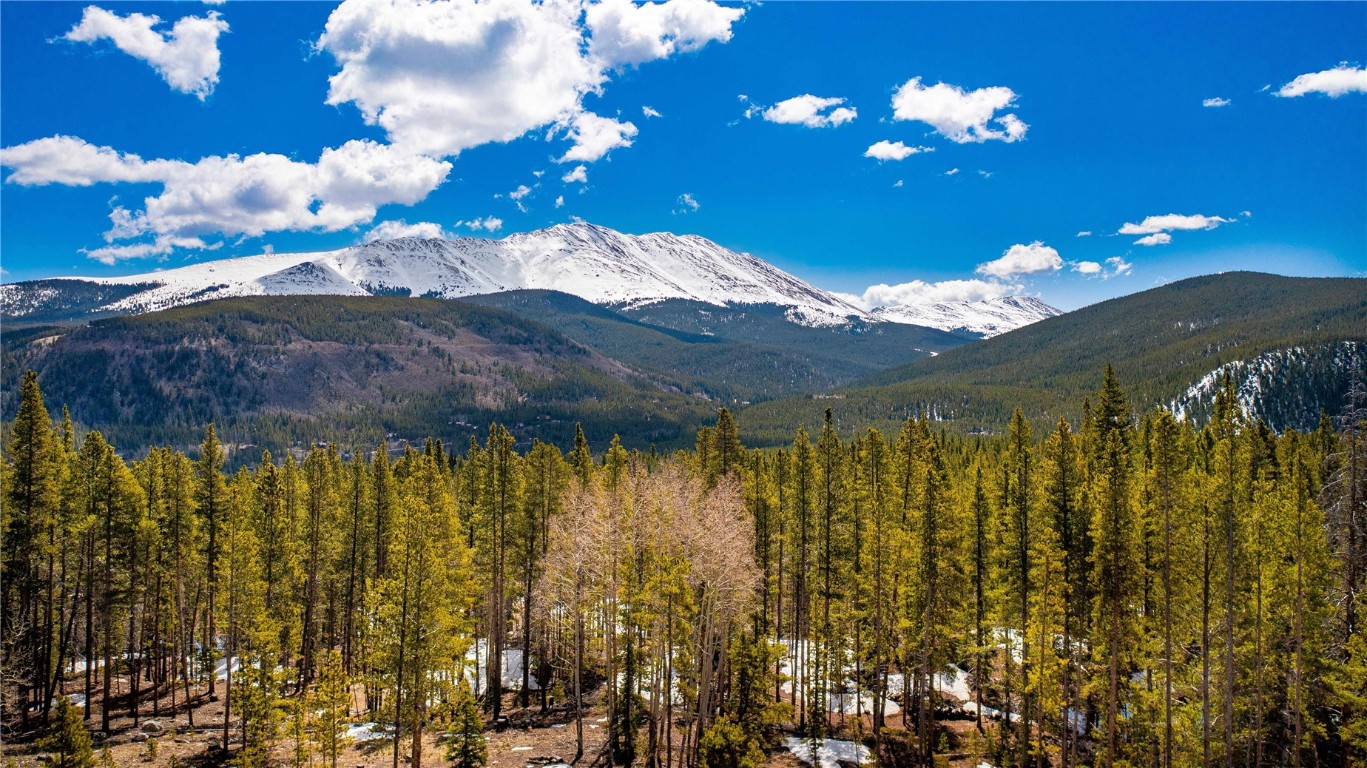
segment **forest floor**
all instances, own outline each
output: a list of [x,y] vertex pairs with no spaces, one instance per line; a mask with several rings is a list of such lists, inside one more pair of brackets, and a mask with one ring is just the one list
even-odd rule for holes
[[[144,690],[137,726],[125,705],[111,712],[109,734],[102,734],[99,708],[95,707],[87,726],[94,734],[96,765],[101,765],[101,752],[107,748],[114,765],[124,768],[153,768],[233,765],[241,743],[240,721],[234,715],[230,753],[223,753],[223,692],[221,682],[215,697],[209,698],[206,686],[196,686],[191,729],[182,691],[178,690],[175,714],[171,716],[169,692],[154,703]],[[572,711],[554,708],[544,716],[535,702],[526,710],[517,709],[515,694],[507,698],[507,726],[485,730],[490,768],[537,768],[550,764],[574,761],[576,736]],[[380,729],[371,732],[364,724],[351,727],[352,740],[336,764],[345,768],[383,768],[393,765],[393,741]],[[972,719],[944,719],[946,754],[937,757],[953,768],[978,768],[983,742]],[[584,724],[584,755],[577,764],[578,768],[602,768],[606,762],[602,757],[607,737],[606,708],[592,695],[586,701]],[[37,733],[11,733],[0,749],[5,768],[38,768],[48,765],[45,754],[38,747]],[[832,715],[833,738],[872,745],[872,740],[858,737],[872,732],[871,718]],[[425,734],[422,761],[425,766],[447,766],[441,734],[431,729]],[[811,768],[782,745],[783,740],[770,752],[764,768]],[[286,726],[272,755],[273,766],[293,765],[293,743]],[[401,749],[400,765],[409,766],[407,737]],[[900,725],[899,716],[887,719],[895,739]],[[315,753],[310,765],[323,767],[326,763]],[[68,685],[68,694],[84,689],[78,685]],[[853,764],[842,759],[838,768],[854,768]]]

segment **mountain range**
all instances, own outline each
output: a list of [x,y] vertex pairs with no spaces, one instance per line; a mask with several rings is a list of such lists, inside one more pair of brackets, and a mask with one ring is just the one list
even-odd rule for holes
[[576,223],[497,240],[400,238],[323,253],[242,257],[124,278],[44,280],[0,286],[0,416],[12,418],[19,376],[35,369],[52,405],[68,404],[78,420],[133,450],[156,444],[192,445],[211,420],[236,444],[283,448],[318,439],[355,443],[385,434],[463,443],[497,420],[524,438],[567,443],[577,421],[589,426],[596,445],[617,434],[637,445],[683,446],[721,404],[739,412],[748,444],[781,445],[799,422],[815,428],[828,406],[844,429],[893,428],[910,415],[922,414],[962,433],[1000,431],[1017,405],[1038,422],[1077,420],[1105,365],[1113,363],[1137,410],[1163,404],[1188,419],[1205,419],[1215,391],[1229,376],[1249,413],[1276,428],[1314,426],[1322,411],[1338,413],[1352,377],[1367,375],[1367,281],[1233,273],[1193,278],[1063,314],[1023,295],[986,302],[863,309],[755,259],[692,236],[624,234]]
[[831,292],[822,290],[749,254],[734,252],[700,236],[663,233],[629,235],[587,223],[570,223],[495,240],[478,238],[431,239],[410,237],[370,242],[330,252],[264,255],[216,260],[158,272],[111,278],[64,278],[0,285],[0,313],[11,322],[59,322],[161,310],[205,300],[258,295],[412,296],[449,299],[529,289],[561,291],[596,304],[629,310],[671,299],[719,307],[780,306],[787,321],[812,328],[886,323],[907,324],[960,333],[970,338],[990,337],[1060,312],[1035,298],[1011,296],[982,301],[890,306],[868,311]]

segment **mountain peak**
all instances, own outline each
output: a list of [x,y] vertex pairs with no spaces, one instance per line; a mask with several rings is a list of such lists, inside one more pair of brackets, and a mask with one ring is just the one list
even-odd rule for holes
[[[700,235],[659,232],[632,236],[586,221],[573,221],[497,239],[471,237],[433,238],[410,236],[369,242],[331,252],[250,256],[212,261],[164,271],[124,277],[75,279],[73,284],[120,287],[115,292],[85,289],[79,313],[136,314],[203,300],[252,295],[398,295],[452,298],[522,289],[558,290],[602,305],[631,305],[679,298],[718,306],[777,305],[793,323],[812,326],[844,326],[854,320],[898,322],[989,337],[1059,312],[1031,297],[1008,297],[985,301],[880,308],[871,314],[750,254],[734,252]],[[1,295],[4,313],[17,318],[73,302],[36,283],[7,286]],[[113,296],[108,303],[90,296]]]
[[880,307],[872,313],[875,318],[887,322],[897,322],[925,326],[953,332],[968,333],[989,338],[1044,319],[1062,314],[1059,310],[1034,297],[1022,295],[1013,295],[973,301],[940,302],[921,305],[897,305]]

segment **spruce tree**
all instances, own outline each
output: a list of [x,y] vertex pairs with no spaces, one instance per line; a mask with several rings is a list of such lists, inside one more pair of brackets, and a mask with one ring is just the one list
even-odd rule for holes
[[454,713],[448,735],[446,758],[453,768],[483,768],[487,762],[487,747],[483,732],[483,725],[474,694],[463,681],[458,687],[454,708]]
[[51,754],[49,765],[55,768],[94,768],[95,762],[91,744],[91,738],[83,723],[79,712],[66,696],[62,696],[58,699],[56,715],[57,722],[55,731],[40,742],[39,748]]

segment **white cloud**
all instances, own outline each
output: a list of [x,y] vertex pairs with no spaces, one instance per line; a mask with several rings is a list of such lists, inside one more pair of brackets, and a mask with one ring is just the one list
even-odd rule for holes
[[525,185],[519,185],[516,189],[508,193],[507,196],[515,201],[519,201],[527,196],[532,190],[532,188]]
[[804,94],[784,100],[762,111],[762,116],[766,121],[784,124],[800,124],[810,128],[833,127],[853,120],[858,116],[855,108],[838,106],[845,103],[845,98],[829,97],[819,97],[809,94]]
[[631,146],[632,140],[638,133],[637,127],[631,122],[623,122],[610,118],[605,118],[589,112],[580,112],[563,124],[567,136],[574,144],[557,162],[596,162],[614,149]]
[[119,152],[109,147],[95,146],[77,137],[58,135],[0,149],[0,164],[13,169],[5,182],[29,186],[56,184],[68,186],[89,186],[96,183],[115,182],[145,182],[159,180],[181,165],[177,161],[159,160],[145,161],[137,155]]
[[947,176],[952,176],[957,174],[961,171],[956,166],[943,174]]
[[585,95],[601,93],[615,67],[640,64],[731,38],[731,24],[743,14],[742,9],[724,8],[706,0],[680,0],[637,6],[627,0],[610,0],[585,8],[578,2],[507,0],[450,2],[346,0],[332,12],[316,47],[331,54],[341,67],[330,79],[328,104],[355,103],[367,123],[382,126],[393,143],[415,153],[446,157],[485,143],[511,141],[533,130],[554,126],[548,136],[566,135],[575,143],[560,159],[565,162],[597,160],[613,148],[629,145],[636,126],[587,112],[582,105]]
[[673,212],[676,214],[685,214],[699,210],[700,204],[691,193],[684,193],[678,197],[677,202],[680,207]]
[[1090,261],[1080,261],[1073,264],[1073,270],[1083,274],[1094,274],[1098,273],[1102,270],[1102,266],[1098,262]]
[[209,12],[205,17],[187,16],[175,21],[168,34],[154,29],[163,22],[158,16],[136,13],[122,16],[95,6],[86,6],[80,21],[62,37],[73,42],[93,43],[106,38],[123,52],[147,63],[175,90],[194,95],[202,100],[212,93],[218,81],[220,54],[217,43],[219,35],[228,31],[229,27],[217,12]]
[[900,188],[904,186],[904,181],[900,179],[894,183],[893,187],[896,188]]
[[1240,212],[1239,216],[1246,218],[1251,218],[1253,214],[1250,210],[1245,210]]
[[554,203],[554,207],[558,208],[563,207],[564,203],[564,196],[560,194],[556,199]]
[[1089,237],[1093,235],[1093,232],[1088,230],[1079,231],[1076,236],[1077,238]]
[[642,107],[643,116],[647,118],[657,118],[662,117],[660,112],[650,106],[646,105]]
[[1141,235],[1172,231],[1208,230],[1232,221],[1219,216],[1167,214],[1147,217],[1138,224],[1126,222],[1117,232],[1128,235],[1137,234]]
[[417,222],[410,224],[402,219],[383,221],[368,231],[364,236],[364,242],[370,242],[381,240],[391,240],[404,237],[414,237],[432,239],[442,239],[448,236],[440,225],[432,222]]
[[1135,241],[1135,245],[1150,246],[1165,245],[1171,243],[1172,237],[1168,232],[1159,232],[1142,237]]
[[1275,95],[1281,97],[1297,97],[1312,93],[1319,93],[1335,98],[1348,93],[1367,92],[1367,68],[1352,67],[1346,61],[1332,69],[1300,75],[1276,91]]
[[[922,85],[920,76],[909,80],[899,88],[892,98],[893,116],[895,120],[924,122],[932,126],[938,133],[957,143],[973,143],[995,140],[1014,142],[1024,138],[1029,127],[1012,113],[997,115],[998,111],[1015,105],[1016,94],[1008,87],[997,86],[968,91],[957,86],[941,82],[929,87]],[[989,123],[997,123],[998,128],[989,127]]]
[[1111,267],[1111,271],[1107,277],[1127,274],[1131,271],[1133,264],[1124,261],[1122,257],[1111,257],[1106,260],[1106,264]]
[[983,179],[991,178],[994,173],[989,171],[983,170],[978,170],[977,172]]
[[1202,106],[1208,108],[1219,108],[1227,106],[1233,103],[1229,99],[1221,97],[1203,99]]
[[929,152],[933,152],[934,148],[917,146],[907,146],[902,141],[892,142],[883,139],[868,147],[863,156],[876,159],[880,161],[902,160],[914,154]]
[[1064,263],[1056,249],[1045,245],[1040,240],[1029,244],[1016,244],[1007,249],[999,259],[979,264],[976,273],[1006,279],[1019,275],[1050,271],[1059,271]]
[[217,250],[223,243],[206,244],[202,239],[195,237],[184,238],[164,235],[156,237],[154,241],[121,245],[108,245],[94,249],[81,249],[88,258],[107,265],[113,265],[119,261],[169,255],[174,249]]
[[501,228],[504,222],[501,218],[490,216],[464,221],[458,221],[455,226],[468,228],[473,231],[482,231],[492,232]]
[[630,0],[604,0],[588,7],[585,15],[587,26],[592,34],[589,44],[589,55],[605,68],[614,68],[666,58],[676,53],[694,51],[713,41],[728,42],[732,35],[731,26],[744,14],[744,9],[723,7],[706,0],[671,0],[661,3],[649,3],[638,5]]
[[839,295],[862,309],[870,310],[885,306],[922,305],[946,302],[977,301],[1009,295],[1021,290],[1021,286],[1009,283],[971,279],[930,282],[915,280],[895,285],[881,284],[869,286],[862,295],[850,294]]
[[115,246],[123,251],[102,251],[92,258],[162,255],[168,247],[195,247],[189,241],[210,234],[258,236],[270,231],[334,231],[372,221],[379,206],[393,203],[411,205],[421,200],[446,179],[452,165],[447,162],[405,153],[391,146],[357,139],[336,148],[323,149],[316,163],[300,162],[278,154],[210,156],[193,163],[179,160],[147,160],[106,147],[95,146],[75,137],[55,136],[0,150],[0,164],[14,169],[5,181],[24,185],[62,184],[80,186],[101,183],[146,182],[162,184],[160,192],[144,199],[141,211],[116,206],[111,213],[112,228],[104,234],[107,242],[148,237],[153,241]]
[[587,183],[587,175],[586,166],[581,164],[577,166],[572,170],[562,176],[563,183]]

